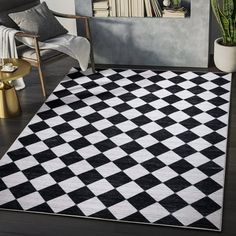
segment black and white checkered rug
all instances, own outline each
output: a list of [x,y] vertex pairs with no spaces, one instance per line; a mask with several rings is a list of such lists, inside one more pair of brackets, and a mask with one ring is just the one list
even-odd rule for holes
[[15,142],[0,162],[0,208],[46,213],[53,213],[121,221],[198,228],[216,230],[221,230],[228,123],[231,75],[207,73],[198,74],[191,72],[184,73],[144,71],[140,72],[130,70],[116,71],[110,69],[88,76],[83,75],[77,71],[72,72],[56,89]]

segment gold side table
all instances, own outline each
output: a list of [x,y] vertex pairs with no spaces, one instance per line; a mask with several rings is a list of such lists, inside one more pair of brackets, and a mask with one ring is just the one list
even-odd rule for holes
[[4,63],[11,63],[19,68],[15,71],[13,72],[1,72],[2,67],[0,67],[0,118],[8,118],[17,116],[21,114],[21,109],[18,98],[16,93],[15,88],[10,82],[10,81],[15,80],[24,76],[28,74],[29,73],[31,69],[31,65],[27,62],[21,59],[4,59]]

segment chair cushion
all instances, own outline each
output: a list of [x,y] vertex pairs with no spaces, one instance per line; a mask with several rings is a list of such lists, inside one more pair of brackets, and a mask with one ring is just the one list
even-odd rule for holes
[[39,40],[44,41],[48,39],[53,38],[60,35],[65,34],[68,32],[59,22],[47,6],[47,5],[44,1],[43,3],[25,11],[14,13],[9,14],[10,18],[17,24],[22,31],[39,35],[40,36]]

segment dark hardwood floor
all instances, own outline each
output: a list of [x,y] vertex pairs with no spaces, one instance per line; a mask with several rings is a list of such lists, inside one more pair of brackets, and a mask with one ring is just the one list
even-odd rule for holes
[[[174,236],[215,236],[219,235],[228,236],[235,236],[236,214],[236,80],[235,74],[232,86],[232,91],[229,136],[229,144],[227,162],[226,178],[223,221],[223,229],[222,233],[216,232],[195,230],[157,226],[121,223],[77,218],[73,217],[65,217],[61,216],[33,214],[21,212],[13,212],[0,210],[0,236],[65,236],[72,236],[76,235],[91,236],[154,236],[159,235]],[[43,101],[40,89],[37,71],[33,70],[30,75],[26,77],[27,89],[18,92],[23,112],[21,116],[13,119],[0,119],[0,159],[40,107]],[[50,94],[55,87],[75,63],[74,61],[69,58],[50,65],[45,68],[45,72],[47,79],[47,87]],[[215,71],[215,67],[210,67],[208,71]],[[179,70],[191,70],[191,68],[179,68]],[[171,68],[161,68],[162,70]]]

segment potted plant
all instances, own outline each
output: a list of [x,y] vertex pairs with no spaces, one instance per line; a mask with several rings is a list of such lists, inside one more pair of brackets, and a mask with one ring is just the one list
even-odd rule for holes
[[215,40],[214,45],[214,61],[217,68],[223,71],[228,72],[236,72],[236,0],[211,0],[211,5],[215,16],[220,27],[222,33],[222,37]]

